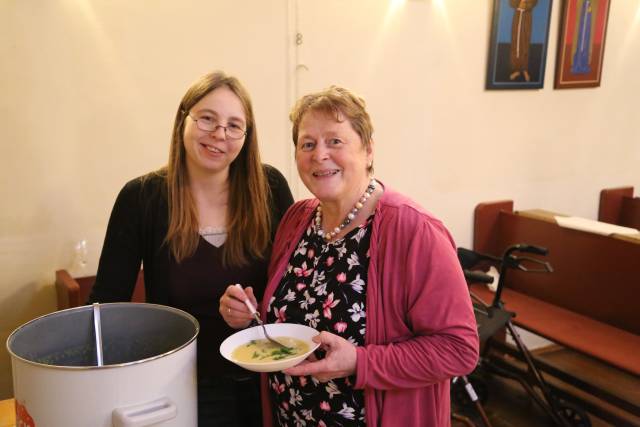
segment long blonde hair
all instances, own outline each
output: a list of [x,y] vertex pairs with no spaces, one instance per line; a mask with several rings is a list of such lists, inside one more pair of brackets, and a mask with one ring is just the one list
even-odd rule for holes
[[239,266],[246,265],[250,258],[264,258],[270,242],[271,217],[269,208],[270,196],[269,188],[258,150],[255,121],[249,94],[237,79],[218,70],[205,75],[196,81],[187,91],[181,101],[175,117],[168,164],[166,168],[169,217],[168,230],[165,242],[178,263],[195,253],[199,242],[199,231],[197,210],[189,188],[189,182],[183,136],[185,119],[191,108],[212,91],[220,87],[227,87],[239,98],[243,106],[246,119],[246,135],[244,144],[236,159],[231,163],[229,173],[229,196],[227,212],[227,238],[223,247],[223,266]]

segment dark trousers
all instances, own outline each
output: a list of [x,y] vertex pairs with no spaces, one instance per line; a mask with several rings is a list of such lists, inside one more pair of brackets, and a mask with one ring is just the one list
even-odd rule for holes
[[262,415],[260,397],[260,377],[256,374],[248,374],[245,376],[233,378],[227,377],[210,378],[198,380],[198,427],[262,427]]

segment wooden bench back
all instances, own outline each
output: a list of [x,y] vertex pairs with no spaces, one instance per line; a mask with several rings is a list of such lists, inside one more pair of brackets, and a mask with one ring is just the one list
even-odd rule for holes
[[633,187],[620,187],[618,188],[603,189],[600,193],[600,197],[598,215],[598,220],[627,227],[640,229],[640,197],[633,197]]
[[622,204],[619,219],[618,225],[640,229],[640,197],[624,197],[622,200]]
[[[95,276],[90,276],[74,278],[70,275],[68,270],[56,270],[56,279],[55,283],[57,296],[57,309],[60,310],[85,305],[89,297],[96,278]],[[131,302],[145,302],[144,272],[140,269]]]
[[640,334],[640,317],[638,313],[638,296],[640,292],[640,242],[565,228],[547,220],[514,213],[511,200],[477,205],[474,228],[474,250],[500,256],[510,244],[527,243],[549,248],[549,255],[543,258],[550,262],[554,269],[554,273],[528,273],[509,269],[506,283],[507,287],[538,299],[589,317],[635,334]]

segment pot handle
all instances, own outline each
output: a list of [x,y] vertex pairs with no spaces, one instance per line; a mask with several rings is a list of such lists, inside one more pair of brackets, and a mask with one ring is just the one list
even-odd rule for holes
[[164,421],[172,419],[177,415],[177,407],[170,399],[165,397],[157,400],[138,405],[114,409],[112,413],[112,421],[113,427],[142,427],[152,425]]

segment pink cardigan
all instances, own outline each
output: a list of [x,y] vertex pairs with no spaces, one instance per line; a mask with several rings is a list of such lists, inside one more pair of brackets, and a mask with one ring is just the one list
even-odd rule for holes
[[[366,291],[366,324],[365,345],[357,348],[356,388],[364,389],[367,426],[435,427],[450,426],[449,381],[451,377],[467,374],[476,367],[479,343],[476,324],[468,291],[456,254],[453,240],[443,224],[409,199],[386,187],[376,207],[372,229],[369,270]],[[266,308],[304,231],[310,222],[319,201],[310,199],[295,203],[287,212],[281,222],[275,239],[269,272],[269,279],[261,306],[261,316],[265,318]],[[262,402],[265,427],[272,427],[272,411],[266,375],[262,375]]]

